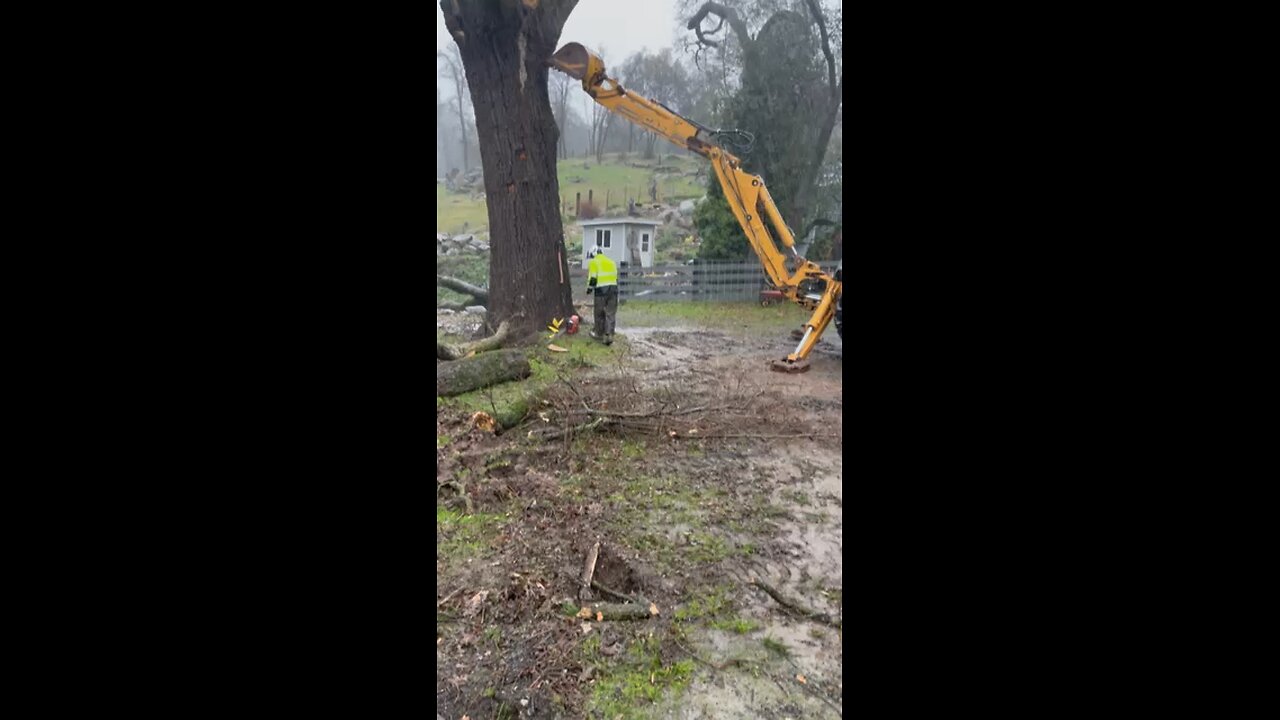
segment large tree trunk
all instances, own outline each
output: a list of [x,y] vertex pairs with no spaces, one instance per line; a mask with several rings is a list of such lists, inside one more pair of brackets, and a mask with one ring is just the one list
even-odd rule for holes
[[447,27],[460,47],[475,114],[486,190],[491,250],[487,323],[492,327],[523,312],[520,328],[535,329],[556,318],[572,314],[571,293],[561,219],[558,210],[559,191],[556,164],[557,130],[548,94],[548,58],[555,52],[561,28],[578,0],[488,0],[481,2],[440,1]]

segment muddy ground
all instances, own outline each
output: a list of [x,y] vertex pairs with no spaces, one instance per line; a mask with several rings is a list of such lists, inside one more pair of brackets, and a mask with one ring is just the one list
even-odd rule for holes
[[[436,704],[439,718],[839,718],[842,706],[842,344],[832,327],[811,357],[811,371],[796,376],[769,372],[765,363],[795,347],[785,330],[627,327],[620,316],[620,338],[607,357],[562,370],[522,425],[498,436],[471,426],[471,412],[438,406]],[[601,542],[591,599],[653,607],[646,619],[609,621],[581,617],[580,578],[589,549]],[[754,581],[761,580],[800,610],[787,608]]]

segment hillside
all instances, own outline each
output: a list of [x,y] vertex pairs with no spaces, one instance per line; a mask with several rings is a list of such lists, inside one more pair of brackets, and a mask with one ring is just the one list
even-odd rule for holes
[[[658,200],[667,203],[677,203],[682,200],[700,197],[705,193],[705,181],[694,178],[699,169],[707,170],[701,158],[675,155],[661,155],[659,160],[641,160],[634,154],[623,160],[613,154],[606,156],[604,164],[596,164],[594,158],[573,158],[561,160],[558,166],[558,177],[561,196],[571,214],[576,194],[580,192],[584,203],[590,194],[602,211],[607,197],[610,209],[615,211],[625,208],[626,198],[631,197],[640,202],[647,201],[648,186],[658,167]],[[479,184],[463,192],[450,192],[442,181],[436,181],[437,233],[473,232],[486,226],[488,222],[482,188]]]

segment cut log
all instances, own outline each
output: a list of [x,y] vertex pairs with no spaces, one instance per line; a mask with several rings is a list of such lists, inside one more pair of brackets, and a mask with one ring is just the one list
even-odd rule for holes
[[455,346],[437,343],[437,358],[444,360],[456,360],[464,358],[472,353],[479,353],[499,348],[511,339],[512,329],[508,321],[502,321],[494,335],[473,342]]
[[602,621],[644,620],[654,617],[649,605],[629,603],[593,603],[588,606],[590,613],[590,619],[595,620],[599,612]]
[[489,291],[461,280],[447,276],[437,275],[437,284],[460,293],[473,296],[481,304],[489,306]]
[[437,395],[446,397],[460,394],[499,383],[528,377],[532,371],[524,350],[509,349],[482,353],[475,356],[437,365]]

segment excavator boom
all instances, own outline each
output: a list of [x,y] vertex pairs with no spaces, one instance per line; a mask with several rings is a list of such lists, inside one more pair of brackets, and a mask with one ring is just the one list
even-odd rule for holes
[[[710,160],[730,207],[762,265],[770,283],[790,300],[813,312],[801,332],[800,344],[786,358],[773,361],[771,368],[786,372],[801,372],[808,369],[808,356],[835,314],[840,302],[842,283],[797,253],[793,234],[781,216],[761,177],[743,171],[740,160],[717,142],[718,133],[679,115],[663,105],[624,88],[614,79],[607,76],[603,61],[579,43],[567,43],[551,57],[550,65],[581,81],[583,88],[595,101],[618,115]],[[765,218],[777,234],[776,242],[765,223]],[[789,257],[778,250],[778,241],[789,253]]]

